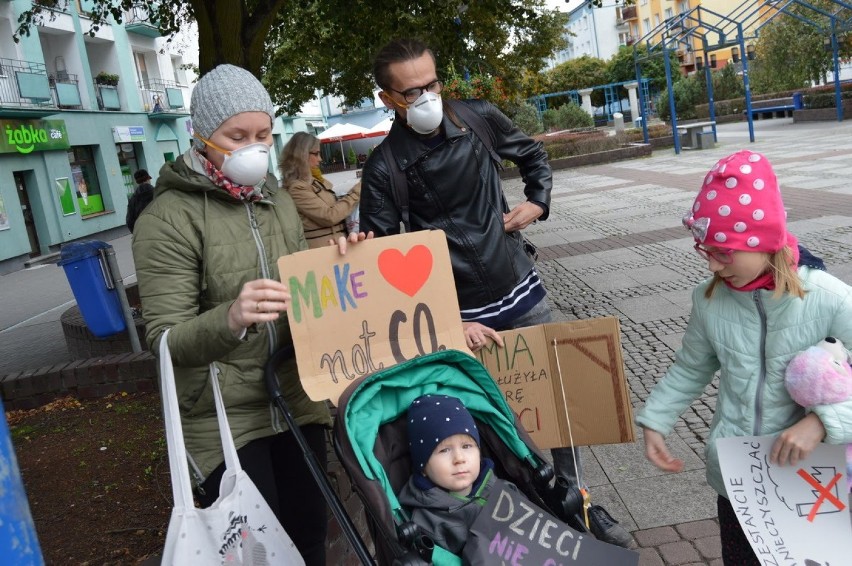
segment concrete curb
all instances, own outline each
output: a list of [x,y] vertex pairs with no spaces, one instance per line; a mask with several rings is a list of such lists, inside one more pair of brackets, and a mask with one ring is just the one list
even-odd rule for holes
[[13,373],[0,377],[0,393],[6,410],[34,409],[59,398],[71,395],[80,399],[89,399],[100,398],[116,392],[152,392],[157,390],[157,366],[155,358],[150,352],[145,351],[138,353],[123,353],[79,360]]

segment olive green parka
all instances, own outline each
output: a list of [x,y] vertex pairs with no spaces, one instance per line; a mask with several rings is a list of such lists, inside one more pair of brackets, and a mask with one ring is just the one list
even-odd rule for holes
[[[263,366],[273,351],[292,340],[285,313],[274,323],[250,327],[244,337],[235,337],[227,325],[227,312],[246,282],[262,278],[278,279],[277,258],[308,248],[292,197],[278,187],[275,178],[268,175],[263,190],[264,199],[254,203],[238,201],[203,175],[203,169],[191,149],[175,162],[164,164],[157,180],[154,199],[139,218],[133,236],[133,252],[150,351],[158,352],[159,338],[170,327],[169,345],[175,368],[175,378],[188,457],[197,482],[203,481],[223,460],[209,373],[211,363],[217,372],[231,430],[238,449],[253,440],[286,430],[286,425],[271,403],[263,381]],[[312,402],[301,387],[294,359],[278,368],[281,391],[299,425],[313,423],[330,425],[330,415],[324,402]]]

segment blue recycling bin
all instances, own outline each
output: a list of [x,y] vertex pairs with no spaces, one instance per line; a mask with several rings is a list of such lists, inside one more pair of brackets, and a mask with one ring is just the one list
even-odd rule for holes
[[111,280],[106,260],[101,254],[101,250],[111,250],[112,246],[102,241],[92,240],[66,244],[61,248],[59,265],[63,268],[86,325],[96,337],[103,338],[124,331],[126,327],[120,300]]
[[1,400],[0,401],[0,467],[3,471],[0,475],[0,564],[28,566],[40,566],[44,563],[26,494]]

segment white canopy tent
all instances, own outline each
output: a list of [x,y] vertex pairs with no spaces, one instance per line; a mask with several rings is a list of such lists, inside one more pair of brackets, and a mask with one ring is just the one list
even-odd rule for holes
[[369,129],[365,135],[365,137],[373,137],[384,136],[388,134],[393,123],[393,119],[391,117],[387,117]]
[[340,143],[341,156],[345,167],[346,163],[345,155],[343,147],[343,141],[347,141],[364,138],[369,130],[366,128],[350,123],[336,123],[328,129],[318,134],[317,137],[323,144],[336,142]]

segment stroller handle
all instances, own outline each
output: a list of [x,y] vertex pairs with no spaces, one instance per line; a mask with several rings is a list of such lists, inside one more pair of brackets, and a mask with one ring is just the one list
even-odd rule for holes
[[294,357],[296,351],[292,345],[285,345],[273,353],[267,361],[264,367],[264,379],[268,394],[270,398],[284,418],[297,443],[301,449],[307,466],[344,533],[352,546],[362,565],[371,566],[375,564],[365,544],[322,468],[295,420],[281,392],[276,373],[277,367],[284,361]]
[[276,373],[276,369],[285,361],[295,356],[295,348],[291,345],[286,345],[281,347],[272,354],[264,366],[264,379],[268,395],[274,401],[282,396]]

